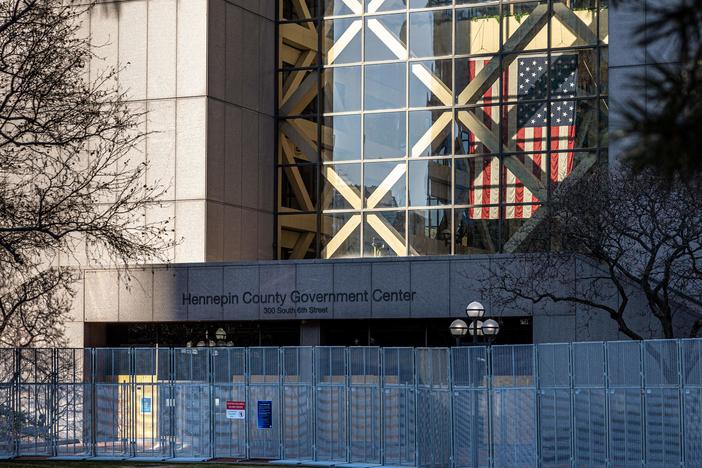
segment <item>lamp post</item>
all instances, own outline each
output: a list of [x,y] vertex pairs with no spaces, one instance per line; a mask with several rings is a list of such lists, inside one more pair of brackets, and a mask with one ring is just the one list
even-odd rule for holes
[[460,346],[460,339],[467,334],[471,336],[473,344],[477,344],[481,341],[488,344],[492,342],[498,334],[500,329],[500,325],[497,320],[485,317],[485,310],[482,304],[476,301],[472,301],[466,308],[466,315],[471,320],[469,324],[460,319],[454,320],[449,327],[450,333],[456,338],[456,346]]

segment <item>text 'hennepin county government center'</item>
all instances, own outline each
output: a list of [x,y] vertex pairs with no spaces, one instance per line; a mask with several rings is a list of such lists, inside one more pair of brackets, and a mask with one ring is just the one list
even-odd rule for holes
[[[618,145],[607,138],[616,125],[616,107],[632,96],[631,76],[670,56],[664,46],[644,51],[633,36],[648,20],[644,2],[617,8],[606,0],[131,0],[98,3],[82,26],[96,44],[96,57],[88,72],[94,76],[102,66],[121,66],[119,80],[134,108],[147,114],[140,156],[160,179],[171,182],[159,206],[146,211],[146,220],[173,218],[175,245],[169,253],[172,263],[136,268],[127,283],[117,270],[96,264],[83,273],[67,330],[74,346],[197,346],[217,340],[233,346],[345,345],[406,346],[445,346],[453,343],[448,324],[465,315],[466,305],[477,300],[501,323],[497,343],[530,343],[618,338],[616,324],[600,313],[572,304],[536,304],[523,300],[499,306],[491,295],[487,269],[537,251],[532,234],[543,228],[540,212],[564,180],[581,177],[599,166],[614,167]],[[573,265],[573,277],[562,287],[579,289],[593,267],[584,260]]]

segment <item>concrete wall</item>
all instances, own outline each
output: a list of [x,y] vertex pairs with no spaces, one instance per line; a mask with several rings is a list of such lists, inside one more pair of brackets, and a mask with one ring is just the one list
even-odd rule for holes
[[[147,268],[137,271],[129,284],[119,280],[115,271],[95,270],[86,272],[76,316],[78,322],[102,323],[111,322],[142,322],[248,320],[319,320],[336,319],[464,317],[465,305],[474,300],[482,301],[489,314],[500,316],[533,316],[534,342],[555,342],[612,339],[622,339],[613,320],[604,313],[574,304],[534,304],[524,301],[514,301],[506,308],[490,302],[492,291],[486,281],[489,269],[509,268],[518,274],[525,270],[520,262],[529,262],[528,256],[516,258],[509,255],[466,257],[415,257],[388,259],[321,260],[194,264]],[[644,297],[633,294],[627,310],[633,327],[646,336],[657,337],[657,325],[649,316]],[[593,274],[593,266],[586,260],[573,261],[572,276],[562,278],[558,286],[564,294],[574,294]],[[367,298],[333,302],[330,298],[293,304],[290,296],[295,291],[312,293],[346,293],[367,291]],[[246,294],[279,294],[285,301],[271,304],[244,303]],[[195,303],[183,296],[228,296],[228,303]],[[405,293],[400,300],[373,300],[374,290]],[[617,302],[616,291],[612,291],[612,304]]]
[[148,113],[142,129],[149,134],[131,158],[133,162],[147,161],[150,166],[148,180],[170,186],[161,204],[146,211],[146,221],[173,217],[175,229],[173,236],[180,241],[169,255],[174,262],[193,262],[269,258],[273,257],[274,71],[274,0],[122,0],[97,4],[83,24],[84,33],[91,36],[97,58],[91,62],[88,73],[91,79],[97,79],[105,67],[120,67],[119,83],[127,92],[133,109]]

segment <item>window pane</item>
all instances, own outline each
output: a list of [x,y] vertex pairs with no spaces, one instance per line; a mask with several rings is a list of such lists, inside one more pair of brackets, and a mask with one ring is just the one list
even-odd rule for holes
[[449,55],[452,53],[452,10],[441,10],[439,11],[418,12],[410,14],[410,29],[411,33],[410,42],[410,51],[413,56],[418,57],[425,57]]
[[[473,208],[455,211],[454,226],[455,255],[464,254],[489,253],[498,251],[499,247],[499,222],[497,216],[493,218],[488,215],[493,208],[487,207],[477,207]],[[489,216],[482,216],[485,214]]]
[[455,87],[456,101],[459,105],[474,104],[485,104],[498,103],[500,98],[500,88],[502,81],[497,70],[485,83],[482,94],[476,93],[468,94],[469,90],[468,87],[482,71],[487,66],[497,66],[500,58],[487,56],[486,57],[464,58],[459,58],[455,60],[455,69],[456,83]]
[[337,165],[325,165],[322,170],[322,192],[324,197],[322,209],[359,209],[361,197],[361,164],[339,164]]
[[452,113],[450,109],[445,110],[419,111],[410,112],[409,117],[409,127],[410,137],[411,157],[443,155],[451,155],[451,147]]
[[406,151],[405,134],[405,112],[396,112],[394,113],[368,114],[364,115],[364,154],[366,159],[396,157],[403,157]]
[[381,211],[383,212],[369,213],[365,215],[364,230],[364,255],[370,257],[401,256],[406,254],[405,227],[405,220],[406,216],[404,211]]
[[425,8],[438,7],[447,5],[451,5],[452,0],[410,0],[410,8]]
[[317,16],[316,4],[316,0],[282,0],[282,15],[281,20],[300,20],[313,18]]
[[410,206],[433,206],[451,204],[451,159],[443,159],[441,160],[410,160],[409,165],[408,189]]
[[[545,49],[548,47],[548,6],[546,0],[535,2],[514,3],[503,6],[503,15],[502,19],[503,35],[503,42],[505,50],[522,50]],[[531,34],[526,34],[526,30],[521,28],[526,28],[532,23],[526,18],[532,16],[540,20]],[[533,37],[525,44],[520,40],[524,37]]]
[[368,13],[383,12],[387,11],[402,10],[406,8],[407,0],[385,0],[379,4],[377,0],[365,0],[366,8]]
[[[485,6],[468,8],[456,9],[455,13],[456,17],[455,38],[455,55],[472,54],[470,55],[479,54],[496,53],[499,49],[499,14],[499,5]],[[457,3],[468,3],[468,0],[457,0]]]
[[501,202],[509,204],[526,203],[538,203],[546,200],[548,185],[549,159],[547,154],[526,154],[503,157],[503,189]]
[[323,5],[323,11],[325,16],[347,15],[352,14],[359,14],[359,12],[355,12],[351,9],[346,1],[342,0],[320,0]]
[[292,258],[296,259],[305,258],[316,258],[316,249],[318,228],[317,223],[318,218],[316,214],[291,215],[281,215],[278,218],[279,225],[284,234],[280,238],[281,257],[285,259]]
[[279,133],[281,154],[279,162],[282,164],[293,164],[307,162],[318,162],[317,131],[317,120],[312,118],[306,119],[298,118],[292,119],[279,120]]
[[577,33],[572,32],[573,27],[568,28],[558,16],[554,15],[551,21],[551,47],[556,48],[587,45],[594,45],[597,41],[597,0],[580,0],[576,2],[559,2],[561,8],[565,7],[571,10],[574,15],[578,18]]
[[406,107],[406,63],[390,63],[392,64],[372,65],[365,67],[365,96],[364,105],[366,110],[394,109]]
[[361,115],[339,115],[324,118],[325,126],[322,130],[323,140],[323,153],[325,161],[336,161],[357,160],[361,159]]
[[280,206],[301,211],[314,211],[316,207],[317,197],[317,179],[318,165],[310,164],[312,165],[282,166],[279,170],[279,177],[281,177],[281,183]]
[[[279,81],[282,86],[282,92],[279,98],[279,114],[283,116],[312,115],[317,113],[318,93],[318,84],[319,72],[307,70],[287,70],[279,73]],[[305,92],[300,92],[301,88],[305,88]]]
[[[492,157],[466,158],[457,158],[455,161],[455,178],[454,203],[457,205],[481,205],[498,204],[500,195],[500,166],[498,156]],[[481,217],[485,216],[490,217],[489,213],[486,215],[481,215]],[[497,218],[497,212],[493,215]]]
[[361,109],[361,67],[337,67],[328,69],[324,73],[324,113],[358,111]]
[[454,145],[456,154],[474,154],[497,153],[501,149],[498,123],[500,108],[496,106],[481,107],[461,109],[457,110],[455,119],[456,125],[455,143]]
[[375,17],[367,17],[366,21],[365,38],[365,61],[388,60],[404,60],[407,56],[407,42],[406,17],[403,13],[398,15],[386,15]]
[[[355,62],[361,62],[361,38],[362,20],[358,18],[346,18],[340,19],[324,21],[323,54],[325,64],[335,64]],[[344,41],[338,41],[344,35]]]
[[369,163],[364,165],[364,191],[365,205],[367,209],[391,207],[400,207],[405,206],[405,175],[406,167],[404,162],[390,162],[386,163]]
[[359,257],[361,253],[360,244],[361,222],[361,213],[337,213],[331,214],[327,213],[322,215],[322,258],[354,258]]
[[451,252],[451,210],[433,210],[409,211],[408,229],[411,255],[449,255]]
[[449,106],[452,104],[452,62],[449,58],[448,60],[432,60],[420,62],[413,62],[410,64],[409,77],[409,83],[410,91],[409,95],[410,103],[410,107]]

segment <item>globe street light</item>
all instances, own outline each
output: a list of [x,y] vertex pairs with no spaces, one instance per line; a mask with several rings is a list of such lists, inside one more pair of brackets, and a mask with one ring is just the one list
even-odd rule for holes
[[482,304],[476,301],[469,304],[466,308],[466,314],[470,319],[480,318],[484,316],[485,310]]
[[457,347],[460,343],[460,339],[468,333],[468,327],[465,321],[460,319],[456,319],[451,323],[449,328],[451,335],[455,338]]
[[466,322],[460,319],[454,320],[449,327],[451,334],[455,337],[457,346],[460,345],[460,338],[468,334],[472,337],[472,343],[477,344],[480,338],[484,337],[483,340],[489,344],[493,341],[499,332],[500,326],[497,320],[485,317],[485,309],[481,303],[473,300],[466,308],[466,314],[471,323],[467,325]]

